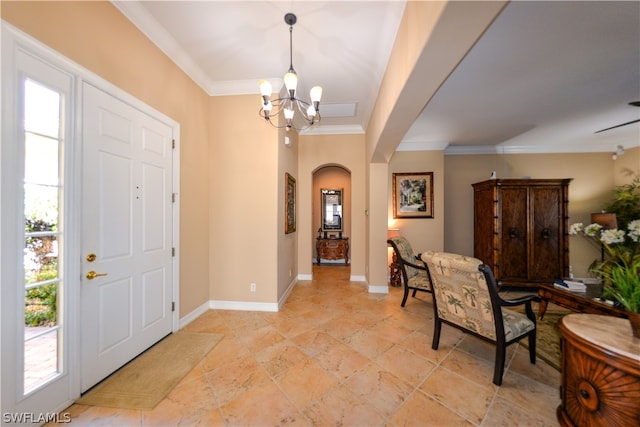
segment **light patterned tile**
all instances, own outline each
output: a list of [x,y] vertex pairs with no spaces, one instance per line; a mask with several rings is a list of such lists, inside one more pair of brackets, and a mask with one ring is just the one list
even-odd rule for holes
[[495,395],[495,391],[494,387],[488,386],[482,386],[444,368],[439,368],[420,386],[420,390],[431,396],[444,405],[466,419],[477,425],[482,422]]
[[238,396],[263,383],[269,381],[269,376],[253,357],[248,356],[221,366],[207,373],[206,377],[213,391],[218,404],[222,405],[237,398]]
[[293,426],[304,426],[309,425],[305,420],[301,413],[293,406],[282,392],[278,388],[274,383],[268,382],[251,389],[240,395],[235,399],[221,406],[220,410],[225,421],[225,424],[231,426],[261,426],[266,425]]
[[254,355],[256,359],[270,376],[274,377],[306,359],[305,354],[289,341],[283,341],[266,348]]
[[442,366],[467,378],[481,385],[492,384],[494,371],[494,363],[493,363],[481,358],[475,357],[470,354],[463,351],[454,350],[442,361],[441,366]]
[[384,424],[384,417],[376,411],[375,407],[371,406],[366,399],[359,398],[343,386],[339,386],[332,389],[320,399],[308,407],[304,413],[313,426],[379,426]]
[[535,364],[531,364],[529,358],[529,350],[526,348],[520,345],[517,349],[509,367],[509,372],[515,372],[532,379],[557,389],[560,387],[561,379],[560,372],[538,357]]
[[394,345],[393,342],[389,341],[373,332],[369,330],[362,330],[342,340],[347,344],[360,353],[373,360],[379,355],[386,351]]
[[419,355],[410,351],[405,348],[396,345],[380,356],[375,361],[375,363],[411,385],[415,387],[419,386],[435,367],[434,363]]
[[474,426],[472,424],[452,411],[436,401],[420,392],[418,391],[412,393],[393,416],[389,420],[385,425],[394,426]]
[[555,407],[542,411],[531,410],[527,408],[522,408],[513,404],[501,397],[497,397],[494,401],[483,423],[483,426],[502,427],[520,426],[543,427],[558,427],[558,422],[555,416]]
[[323,367],[326,371],[335,375],[339,380],[343,380],[351,376],[359,369],[368,364],[370,360],[348,346],[340,343],[315,356],[318,364]]
[[300,349],[307,355],[312,357],[331,348],[340,342],[328,334],[319,329],[313,329],[291,339],[292,342],[299,346]]
[[559,403],[558,386],[561,374],[540,361],[535,365],[529,365],[526,350],[515,345],[509,348],[513,357],[505,372],[503,387],[492,385],[494,347],[443,324],[439,350],[432,350],[433,312],[430,294],[418,294],[418,298],[410,298],[404,308],[400,307],[402,289],[391,288],[389,294],[370,294],[362,283],[349,282],[350,268],[342,266],[314,267],[314,281],[298,281],[280,312],[271,313],[223,310],[209,310],[188,325],[185,330],[222,333],[224,337],[153,411],[140,411],[73,405],[65,411],[72,415],[71,425],[185,425],[207,426],[286,425],[316,426],[334,425],[357,426],[407,425],[418,426],[491,426],[510,425],[556,426],[555,411]]
[[514,372],[508,372],[504,377],[502,386],[498,389],[498,396],[502,397],[508,401],[521,407],[542,413],[548,412],[550,408],[556,408],[561,402],[558,388],[552,387],[529,378]]
[[326,371],[316,362],[312,358],[307,360],[293,367],[282,374],[275,379],[276,382],[288,397],[299,409],[303,410],[309,405],[318,399],[329,390],[339,383],[336,377]]
[[371,364],[351,376],[345,383],[358,397],[365,399],[378,410],[377,411],[386,417],[391,416],[411,392],[413,388],[389,372],[374,364]]
[[218,407],[208,383],[198,367],[186,377],[152,410],[146,410],[142,412],[145,426],[188,425],[196,423],[198,419],[214,410]]
[[220,366],[237,360],[250,354],[244,345],[239,342],[233,335],[229,336],[226,336],[219,342],[213,348],[203,359],[200,364],[204,372],[208,372]]
[[278,332],[272,325],[266,325],[257,329],[244,331],[242,334],[237,337],[240,342],[246,346],[250,353],[255,353],[265,348],[273,345],[284,340],[286,338]]

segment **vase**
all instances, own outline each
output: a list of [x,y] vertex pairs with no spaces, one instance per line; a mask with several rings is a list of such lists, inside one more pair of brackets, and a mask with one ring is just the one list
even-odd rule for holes
[[636,338],[640,338],[640,313],[629,313],[628,316],[630,322],[633,335]]

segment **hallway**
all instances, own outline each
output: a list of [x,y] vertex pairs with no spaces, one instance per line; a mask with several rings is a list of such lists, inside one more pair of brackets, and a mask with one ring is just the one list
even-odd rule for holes
[[556,426],[555,410],[559,403],[560,374],[539,358],[536,365],[529,364],[527,350],[514,343],[509,349],[503,387],[492,385],[493,347],[444,325],[439,351],[431,350],[433,308],[430,294],[419,293],[417,298],[409,298],[405,308],[401,308],[402,288],[390,288],[390,294],[369,294],[363,283],[349,281],[349,266],[314,266],[314,281],[299,281],[281,311],[276,313],[210,310],[186,327],[185,331],[221,333],[225,336],[155,409],[148,411],[130,410],[74,405],[67,410],[73,418],[71,424],[79,426],[222,425],[232,426],[279,425],[325,426],[330,425],[356,426],[397,425],[432,426],[466,425],[473,426]]

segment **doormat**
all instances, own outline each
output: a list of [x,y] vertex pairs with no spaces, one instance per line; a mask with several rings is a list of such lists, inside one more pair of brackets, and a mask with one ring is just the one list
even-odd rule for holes
[[83,395],[74,403],[86,405],[127,409],[153,409],[199,362],[224,336],[218,334],[177,332],[168,336],[122,367]]

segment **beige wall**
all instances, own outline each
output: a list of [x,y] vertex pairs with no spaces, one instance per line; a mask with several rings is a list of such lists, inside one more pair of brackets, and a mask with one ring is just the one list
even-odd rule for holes
[[[277,239],[278,243],[277,258],[278,267],[277,278],[277,300],[282,303],[286,292],[295,281],[298,276],[298,248],[299,234],[298,223],[299,209],[298,168],[299,145],[297,132],[280,130],[278,134],[278,139],[273,143],[277,144],[278,152],[279,181],[278,188],[278,203],[276,207],[278,214]],[[285,226],[286,188],[285,173],[289,173],[296,181],[296,229],[294,233],[285,234]],[[291,145],[285,147],[285,135],[289,138]],[[256,96],[252,96],[252,102],[255,109]]]
[[308,136],[302,135],[299,139],[299,157],[298,161],[299,175],[299,211],[298,272],[303,275],[311,275],[317,229],[313,214],[313,198],[319,198],[319,192],[314,191],[314,185],[313,176],[316,171],[325,166],[339,166],[350,172],[350,204],[344,208],[349,211],[350,224],[349,228],[351,276],[364,276],[365,272],[365,158],[364,135],[334,135]]
[[[279,212],[284,210],[284,196],[280,197],[279,187],[284,193],[284,171],[279,172],[279,131],[260,120],[243,120],[248,112],[255,112],[259,103],[254,96],[211,96],[209,106],[209,160],[210,174],[202,176],[202,182],[207,182],[211,193],[202,203],[208,203],[210,233],[201,237],[210,243],[209,272],[209,299],[220,301],[276,302],[278,297],[277,275],[278,265],[278,239],[284,232],[284,215],[279,222]],[[256,283],[256,292],[250,292],[250,283]]]
[[2,1],[1,8],[2,19],[34,37],[74,61],[180,123],[181,184],[179,198],[181,206],[180,243],[180,278],[181,282],[180,313],[187,313],[208,300],[209,222],[209,184],[206,178],[209,170],[207,130],[209,126],[208,105],[208,96],[117,10],[108,2],[14,2]]
[[[628,150],[629,156],[613,161],[610,153],[478,155],[451,155],[445,157],[445,202],[446,218],[444,226],[445,249],[449,251],[473,255],[473,192],[470,184],[488,179],[491,171],[495,170],[499,178],[574,178],[569,187],[569,223],[580,222],[589,223],[591,213],[600,211],[603,204],[609,200],[614,186],[618,184],[614,178],[621,175],[620,168],[635,169],[636,174],[640,173],[639,148]],[[570,262],[575,277],[585,277],[588,273],[588,267],[593,260],[599,256],[599,251],[587,242],[580,240],[579,236],[573,236],[570,241]],[[627,175],[626,182],[631,181]]]
[[[444,193],[444,156],[442,151],[399,151],[394,153],[389,165],[388,196],[388,228],[397,228],[403,236],[407,237],[416,253],[432,250],[441,251],[444,247],[445,202]],[[415,172],[433,172],[434,218],[415,218],[393,219],[393,194],[392,179],[393,173],[412,173]]]

